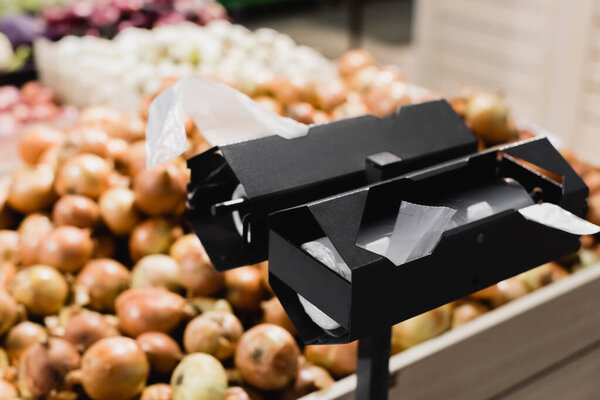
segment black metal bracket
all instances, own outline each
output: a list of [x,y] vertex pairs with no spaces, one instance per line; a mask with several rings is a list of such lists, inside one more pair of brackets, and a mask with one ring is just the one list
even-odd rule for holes
[[356,400],[388,400],[390,346],[391,336],[391,327],[383,330],[371,336],[366,337],[359,340],[358,351]]

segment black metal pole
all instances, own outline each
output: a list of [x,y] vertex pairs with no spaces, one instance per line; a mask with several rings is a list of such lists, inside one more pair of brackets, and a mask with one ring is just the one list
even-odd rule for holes
[[357,48],[361,46],[362,39],[363,35],[364,21],[364,12],[365,0],[348,0],[348,22],[350,38],[350,48]]
[[389,367],[391,328],[387,328],[371,336],[360,339],[358,346],[357,383],[356,400],[388,400]]

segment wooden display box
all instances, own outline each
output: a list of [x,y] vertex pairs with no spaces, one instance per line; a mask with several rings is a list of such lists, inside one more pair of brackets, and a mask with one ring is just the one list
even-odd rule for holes
[[[414,400],[449,399],[547,400],[552,399],[594,399],[600,397],[600,313],[598,309],[600,302],[600,264],[589,268],[492,311],[471,322],[392,357],[390,363],[390,399]],[[353,400],[357,377],[353,375],[337,382],[329,390],[308,395],[302,400]]]

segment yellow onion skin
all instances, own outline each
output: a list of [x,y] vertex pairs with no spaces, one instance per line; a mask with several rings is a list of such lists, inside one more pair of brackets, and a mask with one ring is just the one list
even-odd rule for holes
[[8,400],[17,399],[18,397],[18,392],[16,387],[10,382],[4,379],[0,379],[0,399],[4,399]]
[[113,337],[103,339],[93,344],[83,355],[81,364],[82,376],[82,385],[87,395],[94,400],[128,400],[140,394],[145,387],[149,372],[149,364],[144,353],[133,339],[123,337]]
[[17,303],[14,300],[6,291],[0,289],[0,335],[1,335],[8,331],[14,324],[17,320],[19,312]]
[[395,354],[441,334],[451,328],[452,308],[452,304],[447,304],[414,317],[393,326],[392,331],[391,348],[392,354]]
[[120,293],[128,288],[131,280],[129,271],[119,262],[109,259],[97,259],[88,262],[77,275],[76,282],[77,287],[81,288],[85,291],[88,298],[88,306],[94,310],[99,311],[113,311],[115,301]]
[[43,240],[54,229],[54,225],[50,218],[45,214],[35,213],[36,214],[31,214],[24,218],[18,229],[19,235],[19,260],[22,265],[31,265],[40,263],[38,247]]
[[59,144],[64,138],[62,132],[46,125],[34,125],[27,128],[21,133],[19,141],[19,152],[22,159],[29,164],[37,164],[41,156],[49,147]]
[[48,338],[48,334],[46,330],[42,325],[29,321],[24,321],[12,327],[8,332],[4,341],[4,346],[13,365],[17,364],[26,350],[31,346],[40,342],[44,341]]
[[261,306],[263,313],[262,322],[277,325],[285,329],[293,335],[298,334],[295,328],[284,309],[277,297],[273,296],[270,300],[261,302]]
[[194,353],[184,357],[174,370],[171,379],[171,384],[173,396],[172,400],[207,400],[224,399],[227,388],[227,375],[221,363],[215,358],[207,354],[199,353]]
[[59,195],[72,194],[77,194],[87,196],[94,199],[98,198],[109,186],[109,180],[112,169],[111,165],[101,157],[93,154],[80,154],[70,159],[60,168],[56,179],[55,186],[56,191]]
[[298,370],[298,357],[300,353],[297,343],[291,335],[284,329],[272,324],[261,324],[252,328],[242,335],[237,347],[235,355],[235,365],[242,375],[244,381],[261,390],[276,390],[284,388],[295,378]]
[[23,357],[19,365],[19,387],[21,394],[27,397],[46,397],[53,391],[61,389],[64,385],[64,380],[67,373],[78,368],[81,362],[80,355],[72,345],[64,339],[52,337],[46,341],[38,343],[28,348]]
[[334,384],[334,380],[326,369],[318,366],[306,363],[298,369],[297,375],[292,385],[287,387],[280,396],[281,400],[294,400],[316,391],[326,389]]
[[184,357],[178,343],[167,334],[160,332],[147,332],[138,336],[136,340],[149,361],[152,371],[158,374],[163,375],[170,374],[173,370],[179,361]]
[[358,345],[358,341],[346,344],[324,345],[310,345],[305,347],[304,354],[309,362],[324,368],[336,377],[341,378],[356,372]]
[[63,306],[68,294],[68,286],[66,281],[62,274],[52,267],[45,265],[34,265],[20,270],[15,276],[10,285],[10,291],[14,299],[25,306],[28,312],[38,316],[45,316],[57,313]]
[[99,199],[99,205],[100,213],[104,222],[110,230],[112,232],[117,235],[124,235],[130,233],[140,219],[140,215],[138,211],[135,207],[135,195],[133,191],[128,188],[122,187],[115,187],[104,192]]
[[174,225],[165,219],[161,218],[151,218],[137,225],[132,231],[129,238],[129,245],[130,255],[133,261],[136,262],[143,257],[151,254],[166,253],[168,252],[177,235]]
[[119,336],[119,333],[115,326],[108,322],[105,316],[96,312],[90,311],[82,311],[70,317],[67,322],[64,333],[64,338],[76,347],[79,352],[83,352],[88,349],[91,345],[100,340],[109,337]]
[[263,286],[262,279],[262,275],[260,270],[252,266],[247,266],[229,270],[224,273],[225,277],[226,298],[232,305],[235,309],[244,312],[251,312],[259,310],[261,302],[266,297],[266,292]]
[[129,336],[136,337],[144,333],[153,331],[167,333],[171,331],[178,325],[188,316],[188,312],[185,301],[181,296],[161,288],[139,288],[129,289],[119,295],[116,301],[116,312],[119,319],[120,327],[123,332]]
[[464,300],[454,307],[452,317],[452,329],[465,324],[479,317],[489,311],[489,308],[478,302],[468,300]]
[[171,214],[180,204],[185,202],[187,192],[186,190],[187,178],[184,172],[173,164],[165,164],[151,169],[140,172],[134,179],[134,189],[136,205],[140,210],[149,215],[154,215]]
[[136,263],[132,271],[132,287],[162,287],[168,290],[177,292],[181,287],[180,272],[180,266],[172,257],[162,254],[154,254],[143,257]]
[[53,209],[52,217],[56,225],[69,225],[81,228],[89,228],[94,226],[99,221],[100,215],[98,204],[89,198],[84,196],[76,195],[65,195],[56,202]]
[[172,390],[170,385],[163,383],[157,383],[159,384],[154,384],[147,387],[143,391],[140,400],[172,400]]
[[200,352],[212,355],[218,359],[223,360],[230,358],[234,353],[239,340],[243,332],[242,324],[234,314],[223,311],[209,311],[191,320],[186,327],[184,334],[184,347],[187,353],[191,353]]
[[8,194],[7,203],[12,209],[22,213],[30,213],[42,210],[50,207],[55,198],[55,194],[53,186],[55,177],[52,169],[45,165],[40,165],[33,168],[26,168],[18,170],[13,176],[13,180]]
[[93,243],[89,231],[72,226],[59,226],[52,231],[42,242],[39,249],[39,259],[42,264],[51,265],[64,272],[70,273],[78,271],[89,259],[93,252]]

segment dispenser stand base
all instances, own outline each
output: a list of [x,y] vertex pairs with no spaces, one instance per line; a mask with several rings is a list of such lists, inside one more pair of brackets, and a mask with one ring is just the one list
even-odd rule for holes
[[358,346],[357,383],[356,400],[388,400],[389,365],[391,333],[391,328],[387,328],[371,336],[360,339]]

